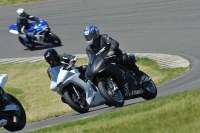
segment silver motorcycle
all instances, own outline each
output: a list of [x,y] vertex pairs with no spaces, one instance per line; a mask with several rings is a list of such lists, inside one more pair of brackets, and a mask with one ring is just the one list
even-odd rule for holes
[[[89,80],[86,79],[85,76],[80,73],[79,68],[73,63],[68,63],[70,64],[66,64],[57,66],[51,68],[51,80],[50,89],[53,91],[57,92],[61,97],[62,101],[70,106],[71,108],[80,113],[84,113],[88,112],[90,107],[93,107],[101,105],[106,103],[105,99],[101,96],[99,91],[97,87]],[[77,60],[77,57],[74,59]]]

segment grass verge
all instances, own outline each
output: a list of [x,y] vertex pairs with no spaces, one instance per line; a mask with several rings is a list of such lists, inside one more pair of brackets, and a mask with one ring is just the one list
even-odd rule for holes
[[196,90],[188,91],[167,96],[166,97],[158,98],[138,104],[121,108],[114,110],[89,118],[76,121],[69,122],[38,130],[29,132],[30,133],[53,133],[55,132],[64,133],[68,132],[73,133],[199,133],[200,121],[200,98],[199,100],[200,94],[200,89]]
[[35,2],[46,1],[44,0],[0,0],[0,6],[10,5],[14,4],[25,3],[31,2]]
[[[1,73],[7,73],[9,77],[7,83],[4,88],[6,92],[14,95],[21,102],[25,109],[27,114],[27,123],[29,123],[45,119],[62,115],[73,112],[73,110],[67,105],[61,102],[60,97],[57,93],[54,92],[49,89],[50,84],[50,80],[47,75],[46,70],[47,72],[48,64],[45,62],[36,62],[34,63],[11,64],[1,64],[0,67]],[[163,83],[185,72],[189,68],[160,68],[155,61],[145,58],[139,58],[137,63],[141,70],[147,73],[154,81],[158,85]],[[77,62],[77,66],[88,63],[86,59],[79,59]]]

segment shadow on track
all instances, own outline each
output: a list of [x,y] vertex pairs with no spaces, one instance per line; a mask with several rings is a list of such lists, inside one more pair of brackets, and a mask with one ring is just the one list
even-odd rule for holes
[[[110,106],[110,107],[106,105],[100,105],[102,106],[99,106],[91,108],[90,109],[87,113],[80,114],[82,113],[75,112],[71,113],[75,116],[76,115],[81,115],[94,112],[98,112],[104,110],[112,110],[119,109],[113,106]],[[145,100],[143,101],[137,101],[129,100],[128,103],[124,104],[124,106],[120,107],[120,108],[133,105],[145,102]]]
[[24,50],[34,51],[39,50],[47,49],[56,47],[60,47],[64,45],[59,46],[45,45],[41,46],[36,46],[36,47],[31,49],[29,48],[25,48]]
[[146,102],[144,101],[139,101],[141,102],[129,103],[127,104],[122,107],[129,106],[141,103]]

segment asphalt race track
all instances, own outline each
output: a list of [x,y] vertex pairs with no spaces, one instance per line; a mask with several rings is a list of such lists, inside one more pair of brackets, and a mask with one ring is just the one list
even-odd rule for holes
[[[119,2],[119,0],[103,0],[99,1],[85,0],[48,0],[50,1],[36,3],[22,4],[0,7],[0,38],[1,42],[0,55],[0,59],[8,58],[42,56],[47,47],[42,47],[32,51],[27,50],[19,43],[16,35],[9,33],[8,27],[16,21],[16,8],[23,7],[28,13],[47,20],[52,29],[52,32],[58,35],[62,41],[63,46],[55,48],[60,52],[64,52],[72,54],[84,54],[86,45],[82,32],[87,25],[94,24],[99,28],[101,33],[107,33],[113,38],[119,41],[121,49],[127,52],[148,53],[161,53],[179,55],[190,61],[190,69],[183,75],[163,85],[158,87],[158,97],[165,96],[173,93],[200,88],[200,51],[200,1],[198,0],[124,0]],[[90,112],[83,114],[75,113],[31,124],[26,126],[21,132],[37,129],[42,127],[82,118],[89,117],[93,115],[114,109],[106,106],[100,106],[95,108],[90,109]],[[126,102],[126,106],[135,104],[144,101],[139,98],[134,100],[130,100]]]

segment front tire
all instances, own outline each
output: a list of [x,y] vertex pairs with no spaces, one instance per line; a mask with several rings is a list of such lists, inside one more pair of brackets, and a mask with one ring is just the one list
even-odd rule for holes
[[7,112],[7,114],[9,113],[8,121],[6,126],[4,126],[5,129],[12,132],[15,131],[21,130],[25,127],[26,123],[26,114],[24,109],[20,102],[13,96],[10,94],[6,94],[9,96],[11,103],[12,103],[18,106],[19,107],[19,111],[11,111]]
[[19,42],[24,46],[29,49],[34,49],[35,47],[35,45],[25,43],[23,39],[24,38],[22,38],[18,36]]
[[112,90],[109,86],[107,82],[103,80],[102,79],[99,83],[98,81],[98,87],[101,94],[107,102],[108,106],[112,106],[110,105],[117,107],[122,107],[124,104],[124,98],[120,90],[119,89],[115,91]]
[[71,108],[80,113],[85,113],[89,111],[89,106],[86,100],[83,96],[82,97],[81,95],[79,100],[76,94],[73,90],[69,90],[71,91],[66,91],[63,95],[63,97],[65,101]]

